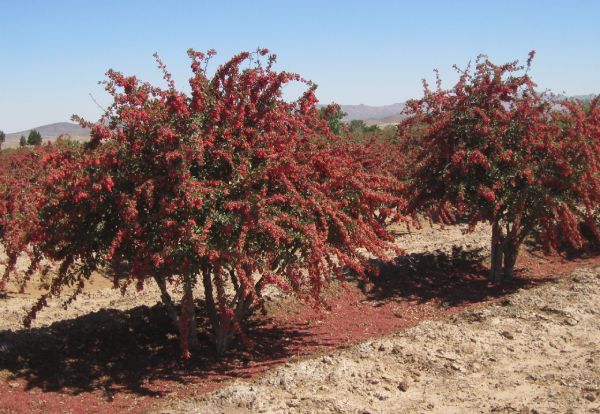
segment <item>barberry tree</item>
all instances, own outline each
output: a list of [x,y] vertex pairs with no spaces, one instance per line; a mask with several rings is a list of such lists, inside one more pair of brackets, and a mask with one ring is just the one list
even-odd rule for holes
[[[4,289],[6,284],[15,268],[20,253],[25,252],[32,258],[30,268],[22,274],[17,274],[17,282],[23,289],[31,276],[39,267],[42,257],[37,241],[33,240],[34,230],[39,223],[39,207],[44,204],[44,196],[43,187],[49,173],[49,168],[41,168],[48,156],[59,149],[52,146],[39,146],[31,148],[20,148],[15,150],[5,151],[0,154],[0,239],[8,257],[0,283],[0,291]],[[69,158],[64,154],[65,163]],[[43,271],[49,270],[44,266]]]
[[[43,167],[48,170],[37,220],[26,240],[45,257],[61,264],[50,290],[26,318],[30,321],[51,295],[59,295],[62,285],[76,285],[79,292],[94,269],[108,269],[124,290],[132,281],[141,289],[148,278],[156,281],[172,321],[178,326],[184,356],[196,341],[194,286],[201,286],[210,321],[212,338],[219,354],[225,351],[236,334],[243,338],[241,322],[261,305],[261,292],[271,283],[308,301],[319,302],[321,290],[330,278],[342,276],[349,269],[363,276],[369,265],[368,257],[386,258],[397,250],[383,224],[375,218],[380,207],[398,204],[398,183],[390,177],[367,171],[352,155],[346,144],[329,129],[328,120],[318,109],[313,85],[296,74],[273,70],[274,57],[265,50],[235,56],[209,76],[206,68],[213,51],[206,54],[189,50],[193,75],[190,80],[191,95],[177,90],[169,72],[157,56],[167,87],[160,88],[111,70],[105,88],[113,97],[113,103],[98,123],[80,122],[91,129],[91,142],[80,152],[66,148],[46,155]],[[307,91],[294,102],[282,100],[282,87],[293,80],[307,84]],[[184,290],[179,313],[166,288],[169,283],[179,283]],[[16,258],[18,248],[9,253]]]
[[409,212],[426,212],[445,222],[452,222],[456,213],[468,219],[471,225],[485,221],[492,224],[490,279],[497,281],[512,276],[519,249],[524,239],[533,234],[540,235],[548,250],[556,246],[558,233],[562,232],[572,245],[580,248],[582,241],[577,215],[586,221],[597,235],[598,227],[592,216],[600,199],[600,110],[597,99],[593,101],[587,114],[578,103],[556,100],[547,94],[538,92],[528,73],[534,52],[523,67],[516,62],[496,66],[482,55],[478,58],[474,69],[459,70],[460,79],[451,90],[443,90],[439,76],[434,91],[424,81],[424,98],[407,103],[407,119],[400,124],[399,133],[410,167]]

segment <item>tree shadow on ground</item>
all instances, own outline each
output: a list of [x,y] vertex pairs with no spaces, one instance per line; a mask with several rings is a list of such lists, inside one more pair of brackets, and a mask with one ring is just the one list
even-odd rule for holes
[[250,321],[246,329],[248,337],[254,344],[252,351],[246,350],[241,344],[222,357],[216,355],[206,335],[200,335],[200,349],[194,350],[191,360],[183,360],[180,353],[179,340],[162,305],[158,304],[152,307],[141,306],[125,311],[105,309],[73,319],[56,322],[49,326],[19,331],[0,331],[0,372],[9,372],[9,378],[25,380],[27,389],[38,388],[45,392],[59,392],[73,395],[100,390],[108,400],[121,393],[127,393],[139,396],[158,396],[162,394],[152,383],[174,382],[183,383],[195,382],[200,378],[229,378],[248,377],[253,373],[246,368],[250,362],[256,370],[290,357],[290,349],[299,343],[311,345],[309,334],[293,327],[275,328],[264,318]]
[[[194,351],[190,360],[183,360],[180,354],[179,339],[162,305],[150,306],[141,306],[124,311],[112,309],[105,309],[72,319],[55,322],[50,326],[18,331],[0,331],[0,371],[11,378],[25,380],[27,388],[74,395],[101,390],[108,401],[120,394],[131,394],[137,396],[158,396],[170,391],[153,385],[169,382],[185,384],[207,379],[249,378],[254,373],[298,355],[298,349],[316,349],[322,346],[332,346],[312,334],[301,321],[277,327],[271,320],[263,317],[253,318],[244,329],[254,346],[250,352],[238,341],[224,358],[215,354],[206,334],[200,334],[200,348]],[[369,301],[384,303],[391,300],[420,303],[435,302],[444,308],[481,302],[510,293],[520,288],[543,283],[544,277],[533,280],[523,277],[523,269],[517,269],[515,278],[500,285],[490,284],[487,279],[488,268],[483,264],[482,250],[464,250],[456,246],[451,253],[436,252],[415,254],[399,257],[390,263],[373,261],[379,268],[379,275],[371,277],[370,284],[353,277]],[[199,312],[199,327],[208,326],[206,315]],[[200,311],[204,308],[199,301],[198,307]]]
[[393,299],[414,301],[417,303],[436,302],[445,307],[452,307],[480,302],[501,296],[515,291],[523,287],[538,284],[541,280],[532,281],[523,277],[523,269],[515,268],[515,277],[500,284],[491,283],[487,278],[489,270],[484,264],[484,258],[483,249],[465,250],[461,247],[455,245],[450,253],[439,251],[420,253],[415,253],[398,257],[391,262],[374,261],[379,270],[379,275],[370,277],[371,287],[359,282],[363,290],[371,300],[384,301]]

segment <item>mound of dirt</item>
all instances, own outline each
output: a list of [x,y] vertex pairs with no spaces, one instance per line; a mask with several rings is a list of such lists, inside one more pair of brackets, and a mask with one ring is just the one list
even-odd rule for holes
[[402,412],[469,413],[475,412],[520,413],[558,412],[563,413],[600,413],[600,277],[600,266],[592,270],[578,270],[569,277],[555,280],[531,289],[522,289],[487,307],[472,309],[442,320],[422,322],[417,326],[398,333],[362,343],[345,350],[283,365],[254,380],[238,380],[217,391],[195,399],[170,400],[155,411],[162,413],[394,413]]

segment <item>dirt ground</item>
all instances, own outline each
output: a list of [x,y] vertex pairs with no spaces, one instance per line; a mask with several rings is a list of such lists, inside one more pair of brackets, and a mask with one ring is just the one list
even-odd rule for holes
[[600,266],[592,270],[577,270],[572,276],[531,289],[523,289],[502,299],[500,303],[462,313],[442,320],[421,322],[418,326],[384,337],[366,341],[349,349],[287,364],[251,381],[236,381],[220,390],[197,399],[173,401],[154,412],[167,413],[413,413],[427,412],[438,413],[600,413]]
[[[381,276],[368,284],[351,279],[346,290],[334,284],[328,292],[330,310],[316,310],[298,303],[272,289],[267,296],[268,315],[252,320],[247,332],[254,348],[235,347],[224,359],[213,354],[205,332],[200,333],[201,348],[188,362],[180,359],[178,341],[159,302],[159,291],[150,283],[139,293],[133,285],[125,295],[110,287],[112,282],[96,274],[78,299],[67,310],[62,307],[63,300],[52,299],[28,331],[21,327],[22,318],[44,288],[44,281],[34,280],[22,294],[13,283],[0,303],[0,413],[103,413],[107,411],[139,413],[239,413],[262,412],[270,413],[515,412],[600,412],[600,340],[600,257],[567,261],[542,257],[535,253],[523,252],[518,263],[517,280],[501,287],[488,284],[481,257],[486,255],[490,231],[485,225],[466,235],[462,226],[425,227],[409,233],[402,227],[395,228],[398,244],[410,254],[382,267]],[[171,290],[176,298],[181,295],[176,286]]]

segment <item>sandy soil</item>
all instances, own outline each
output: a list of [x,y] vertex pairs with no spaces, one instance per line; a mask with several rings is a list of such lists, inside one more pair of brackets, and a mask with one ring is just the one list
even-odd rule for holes
[[532,289],[523,289],[502,299],[500,303],[459,314],[443,320],[422,322],[418,326],[395,334],[364,342],[349,349],[287,364],[251,381],[236,381],[222,389],[197,399],[172,401],[155,411],[162,413],[394,413],[402,412],[465,413],[477,412],[520,413],[600,413],[600,277],[600,267],[592,270],[577,270],[571,277],[554,281]]

